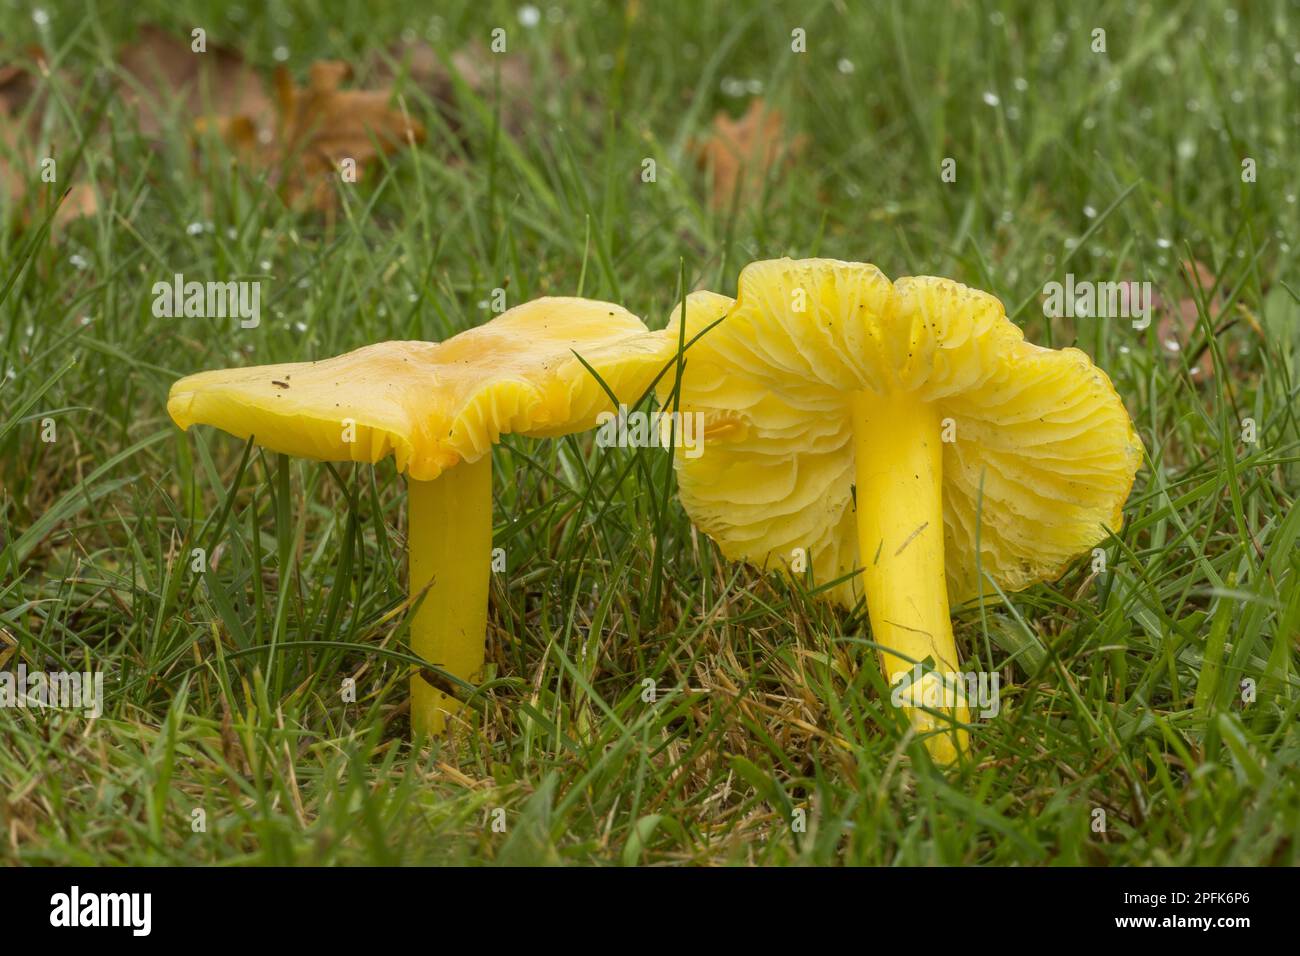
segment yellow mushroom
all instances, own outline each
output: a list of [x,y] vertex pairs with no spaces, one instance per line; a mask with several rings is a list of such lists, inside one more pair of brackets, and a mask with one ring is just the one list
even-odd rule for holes
[[[911,277],[891,282],[873,265],[820,259],[753,262],[741,272],[737,300],[702,291],[687,297],[687,339],[723,318],[688,349],[681,390],[681,410],[704,414],[704,452],[696,459],[677,458],[680,499],[695,524],[715,540],[728,559],[797,570],[803,555],[815,581],[848,607],[863,593],[885,672],[897,691],[935,759],[948,763],[965,747],[969,712],[960,684],[935,696],[935,681],[959,671],[949,605],[988,592],[980,573],[1008,591],[1058,577],[1073,559],[1118,529],[1142,454],[1140,440],[1108,377],[1077,349],[1050,350],[1027,343],[995,297],[943,278]],[[917,681],[906,679],[927,657],[934,666]],[[659,384],[664,399],[673,383]]]
[[[664,364],[666,348],[637,317],[615,304],[583,299],[551,297],[531,301],[444,342],[396,341],[379,343],[326,360],[204,372],[181,379],[171,389],[167,410],[181,429],[204,423],[283,454],[327,461],[376,462],[390,454],[408,480],[409,589],[413,600],[425,595],[411,625],[412,653],[462,679],[472,682],[483,669],[492,541],[491,448],[503,433],[549,438],[589,429],[612,404],[606,386],[620,402],[637,402]],[[415,733],[440,733],[459,702],[416,674],[412,676],[412,725]]]

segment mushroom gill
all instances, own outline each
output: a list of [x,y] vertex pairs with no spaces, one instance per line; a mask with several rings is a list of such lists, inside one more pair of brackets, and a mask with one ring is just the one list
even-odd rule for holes
[[[706,443],[701,457],[676,460],[681,501],[697,526],[716,541],[726,557],[766,567],[791,566],[803,552],[817,585],[837,582],[832,596],[848,607],[865,595],[873,635],[890,682],[911,681],[908,709],[936,759],[951,761],[965,746],[966,703],[958,687],[942,698],[950,707],[923,707],[938,679],[953,687],[958,663],[949,605],[985,592],[980,575],[1008,590],[1059,577],[1071,560],[1116,531],[1143,452],[1131,422],[1108,377],[1078,349],[1049,350],[1027,343],[993,296],[938,277],[910,277],[891,282],[873,265],[821,259],[754,262],[742,271],[737,299],[697,292],[686,299],[685,335],[692,338],[716,322],[688,351],[679,407],[704,414]],[[927,660],[932,667],[917,684],[912,667]]]

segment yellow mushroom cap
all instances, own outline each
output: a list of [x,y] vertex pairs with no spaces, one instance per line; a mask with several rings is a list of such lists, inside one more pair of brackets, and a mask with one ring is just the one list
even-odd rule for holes
[[[978,567],[1009,591],[1058,577],[1073,559],[1122,526],[1122,511],[1142,456],[1141,442],[1108,376],[1077,349],[1048,350],[1026,342],[995,297],[940,277],[906,277],[892,283],[873,265],[822,259],[755,261],[741,272],[737,300],[702,291],[687,297],[686,339],[726,316],[687,350],[680,408],[705,415],[702,455],[676,458],[681,501],[697,526],[716,540],[726,557],[772,568],[786,567],[801,547],[818,585],[845,577],[834,596],[847,605],[856,601],[856,583],[846,577],[860,566],[853,502],[855,469],[850,397],[854,391],[905,392],[935,404],[953,439],[943,445],[943,513],[949,598],[955,603],[980,593]],[[671,373],[658,385],[662,400],[672,388]],[[676,337],[677,309],[666,333]]]
[[604,388],[575,355],[581,356],[620,401],[636,402],[661,369],[666,358],[664,342],[648,334],[641,320],[616,304],[579,298],[551,297],[530,301],[444,342],[398,341],[378,343],[326,360],[201,372],[174,383],[167,403],[170,416],[183,429],[206,423],[280,453],[321,460],[375,462],[392,453],[398,469],[418,480],[430,481],[456,463],[481,459],[504,432],[545,438],[586,430],[613,404]]

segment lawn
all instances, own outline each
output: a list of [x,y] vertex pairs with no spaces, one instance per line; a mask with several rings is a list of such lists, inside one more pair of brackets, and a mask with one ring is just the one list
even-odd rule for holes
[[[0,861],[11,864],[751,864],[1294,865],[1300,861],[1300,421],[1300,204],[1300,11],[1295,4],[958,2],[511,4],[496,2],[43,2],[0,2],[0,66],[17,65],[39,92],[0,122],[0,151],[17,182],[0,201],[0,669],[103,672],[103,713],[0,707]],[[323,358],[386,339],[442,340],[538,295],[579,295],[617,302],[661,329],[685,290],[733,294],[745,263],[788,255],[874,262],[889,276],[944,275],[994,294],[1033,343],[1083,349],[1115,382],[1146,449],[1120,529],[1056,580],[953,611],[963,664],[1001,676],[1000,713],[972,722],[970,754],[952,767],[938,766],[891,706],[863,606],[846,613],[787,577],[728,561],[682,510],[664,449],[598,447],[591,432],[550,441],[505,437],[494,452],[494,542],[506,565],[492,576],[486,689],[450,736],[413,750],[408,717],[405,487],[390,458],[376,467],[289,460],[204,426],[182,434],[165,410],[171,382],[202,369]],[[333,175],[302,186],[302,157],[250,158],[155,84],[126,78],[123,55],[147,27],[233,49],[266,84],[278,66],[301,87],[319,60],[349,63],[348,88],[392,91],[386,108],[423,126],[423,142],[378,149],[355,184]],[[155,315],[155,282],[258,280],[261,321]],[[1152,320],[1048,316],[1045,286],[1076,281],[1151,283]],[[729,137],[759,101],[767,116],[744,176],[728,178]],[[95,207],[76,217],[55,209],[61,191],[80,185]],[[57,160],[57,185],[41,184],[40,157]]]

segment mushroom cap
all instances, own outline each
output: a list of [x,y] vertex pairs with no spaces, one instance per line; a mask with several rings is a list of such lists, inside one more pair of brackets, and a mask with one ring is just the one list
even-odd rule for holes
[[[687,350],[680,409],[704,414],[703,452],[697,458],[676,458],[680,499],[696,525],[716,540],[726,557],[776,569],[790,564],[795,548],[803,548],[817,586],[839,580],[832,595],[844,605],[856,604],[859,559],[853,497],[856,466],[849,396],[855,391],[903,390],[937,406],[942,419],[952,419],[954,441],[943,445],[943,510],[948,591],[953,604],[980,594],[980,569],[1006,591],[1059,577],[1073,559],[1122,526],[1122,511],[1142,457],[1142,445],[1108,376],[1078,349],[1051,350],[1028,343],[994,296],[939,277],[906,277],[891,283],[874,265],[825,259],[755,261],[741,272],[737,300],[703,291],[687,296],[686,340],[726,316]],[[674,385],[667,374],[658,387],[663,401]],[[666,333],[675,337],[680,310],[675,310]]]
[[549,297],[533,300],[443,342],[393,341],[371,345],[325,360],[203,372],[178,380],[171,389],[167,411],[182,429],[206,423],[280,453],[328,461],[375,462],[393,453],[398,470],[417,480],[432,480],[456,463],[481,459],[504,432],[547,438],[592,428],[599,413],[613,407],[607,391],[576,356],[585,360],[620,401],[637,401],[666,361],[664,343],[649,334],[640,319],[616,304],[579,298]]

